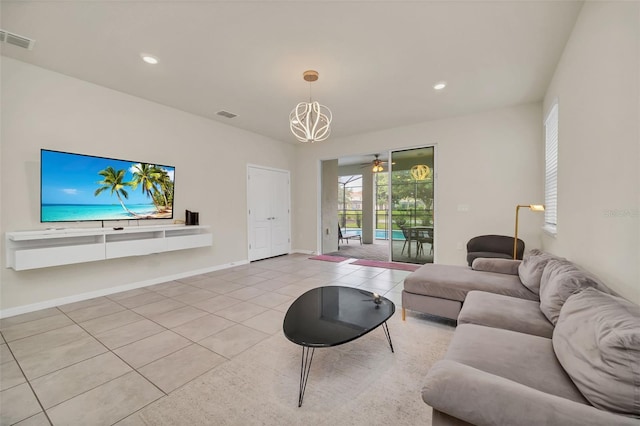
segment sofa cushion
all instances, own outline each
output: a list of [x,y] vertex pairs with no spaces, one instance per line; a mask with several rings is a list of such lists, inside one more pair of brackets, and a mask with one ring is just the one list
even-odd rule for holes
[[552,259],[547,262],[541,279],[540,294],[540,309],[549,320],[555,325],[563,305],[569,296],[586,288],[593,287],[598,289],[606,293],[612,293],[609,289],[595,277],[584,271],[579,269],[572,263],[566,260]]
[[518,268],[518,272],[521,282],[525,286],[531,291],[539,295],[541,276],[542,278],[543,271],[548,261],[552,259],[559,259],[554,256],[543,252],[537,249],[533,249],[527,253],[526,253],[521,263]]
[[457,327],[445,357],[446,360],[451,360],[541,391],[574,401],[586,404],[586,400],[565,372],[555,356],[551,339],[505,330],[470,324],[464,324]]
[[492,272],[514,275],[518,275],[518,269],[521,262],[520,260],[506,259],[502,258],[476,258],[472,263],[472,269],[477,271]]
[[601,292],[593,288],[589,288],[569,297],[562,308],[553,336],[553,346],[558,359],[577,387],[589,402],[599,408],[621,414],[640,417],[640,307],[624,299]]
[[537,295],[531,292],[521,284],[517,275],[512,275],[488,272],[475,271],[465,266],[426,264],[407,276],[404,281],[404,290],[411,293],[460,301],[464,301],[467,293],[473,290],[479,290],[532,300],[539,300]]
[[470,291],[457,319],[458,324],[474,324],[514,331],[548,338],[552,337],[554,327],[542,313],[539,307],[539,302],[479,291]]
[[[549,393],[544,393],[521,384],[454,361],[439,360],[428,371],[422,391],[422,399],[434,409],[433,425],[443,426],[474,425],[520,426],[638,426],[638,419],[601,410],[591,405],[572,401]],[[436,415],[435,411],[446,413],[448,417],[442,418]]]

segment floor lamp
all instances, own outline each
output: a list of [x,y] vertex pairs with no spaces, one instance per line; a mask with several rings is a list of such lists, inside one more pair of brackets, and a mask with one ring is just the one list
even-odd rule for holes
[[543,212],[545,209],[544,205],[516,205],[515,226],[515,234],[514,238],[513,257],[514,261],[517,257],[517,251],[518,231],[518,222],[519,210],[522,206],[528,208],[532,211],[539,212]]

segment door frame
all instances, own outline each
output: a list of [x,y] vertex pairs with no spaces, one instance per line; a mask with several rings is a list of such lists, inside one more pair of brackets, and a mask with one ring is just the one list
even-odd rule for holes
[[[392,238],[392,216],[391,212],[392,208],[391,199],[391,186],[392,182],[391,178],[392,168],[391,160],[393,152],[425,148],[433,148],[433,222],[434,226],[433,245],[433,264],[437,263],[436,259],[438,254],[437,246],[437,242],[439,234],[437,231],[438,199],[439,184],[438,183],[438,157],[437,153],[438,143],[431,143],[433,144],[420,145],[407,148],[397,148],[389,149],[388,154],[390,161],[388,169],[389,177],[388,182],[388,204],[390,209],[387,226],[391,233],[391,238]],[[393,244],[391,239],[388,248],[388,261],[393,262]]]
[[[439,184],[437,184],[438,176],[438,142],[431,143],[390,148],[377,149],[371,149],[365,152],[344,154],[342,155],[322,157],[316,161],[316,175],[317,183],[316,198],[317,202],[316,215],[316,234],[317,236],[316,253],[322,253],[322,235],[323,231],[322,224],[322,187],[323,183],[322,176],[322,161],[337,159],[344,156],[365,155],[372,155],[371,152],[386,152],[390,159],[392,152],[423,148],[433,148],[434,152],[434,184],[433,207],[434,233],[434,255],[433,260],[436,264],[438,250],[436,250],[439,232],[436,231],[437,215],[438,217]],[[392,234],[390,235],[387,260],[391,262],[393,249],[392,244]],[[388,199],[388,205],[391,210],[391,192],[390,187],[391,183],[389,178]],[[391,215],[389,213],[387,227],[391,232]],[[393,165],[389,164],[387,173],[391,173]]]

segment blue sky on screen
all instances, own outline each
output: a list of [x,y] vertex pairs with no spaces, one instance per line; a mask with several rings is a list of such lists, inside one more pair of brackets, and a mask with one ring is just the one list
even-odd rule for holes
[[[110,166],[117,170],[126,170],[124,181],[131,181],[133,177],[131,170],[138,162],[126,161],[68,153],[49,151],[43,150],[41,161],[41,198],[43,204],[110,204],[119,203],[117,196],[109,190],[104,191],[96,197],[93,193],[101,186],[97,183],[103,179],[98,172]],[[130,198],[122,200],[127,204],[150,204],[152,200],[142,193],[141,186],[134,191],[129,187],[125,188]],[[168,172],[172,182],[174,178],[175,167],[159,166]]]

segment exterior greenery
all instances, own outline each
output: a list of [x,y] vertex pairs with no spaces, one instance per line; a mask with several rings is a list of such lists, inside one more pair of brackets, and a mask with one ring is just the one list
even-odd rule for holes
[[[415,181],[408,170],[402,170],[391,173],[393,181],[391,199],[393,208],[391,212],[393,220],[392,229],[399,230],[402,226],[429,225],[433,224],[433,180],[430,178],[423,181]],[[353,185],[349,187],[339,183],[338,188],[339,206],[338,217],[343,228],[361,228],[361,221],[362,215],[361,186]],[[387,229],[389,209],[388,185],[389,173],[377,173],[376,178],[376,217],[375,221],[376,229]],[[357,184],[358,178],[349,180]]]

